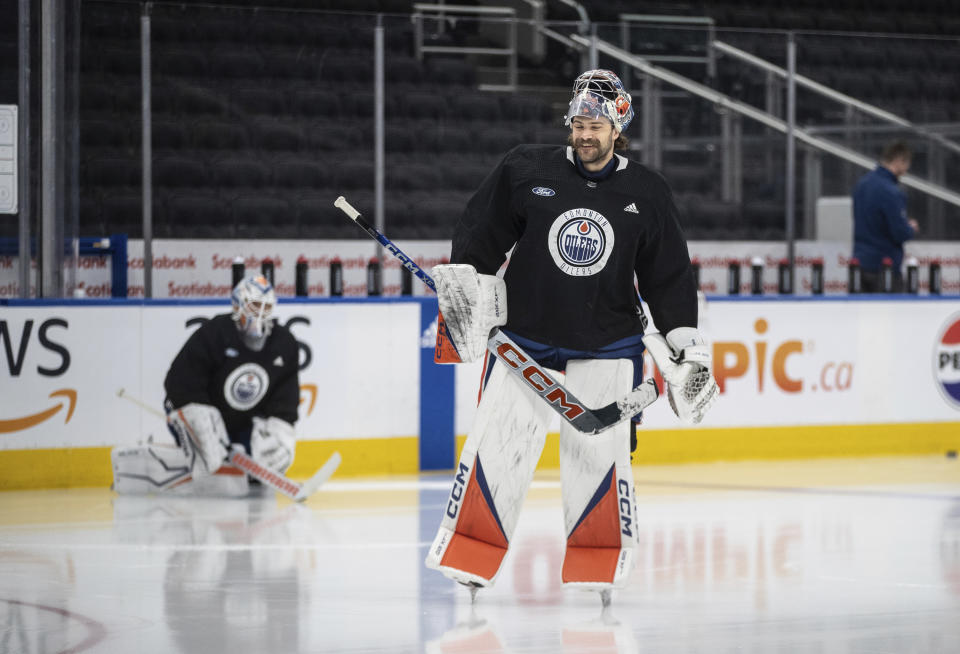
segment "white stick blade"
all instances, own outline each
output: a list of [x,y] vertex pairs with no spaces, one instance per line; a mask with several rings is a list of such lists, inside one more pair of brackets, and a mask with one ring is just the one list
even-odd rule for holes
[[303,501],[319,488],[336,470],[341,462],[342,458],[339,452],[334,452],[319,470],[308,480],[301,486],[301,489],[294,498],[295,501]]

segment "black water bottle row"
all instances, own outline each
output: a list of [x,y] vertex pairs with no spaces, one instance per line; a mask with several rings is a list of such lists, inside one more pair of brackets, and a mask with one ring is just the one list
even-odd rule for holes
[[[884,258],[877,279],[878,291],[884,293],[899,293],[918,294],[920,289],[920,274],[917,258],[911,257],[906,260],[906,276],[901,285],[894,272],[893,263],[890,258]],[[794,290],[794,272],[786,258],[778,261],[777,270],[776,290],[778,294],[792,294]],[[846,291],[850,294],[859,294],[864,292],[863,273],[858,259],[854,257],[847,261],[847,278]],[[764,263],[762,258],[756,257],[750,260],[750,295],[763,295],[766,290],[763,279]],[[811,260],[810,269],[810,287],[812,295],[823,295],[825,286],[824,275],[824,263],[822,257]],[[739,295],[741,291],[741,273],[742,265],[740,260],[730,260],[727,267],[727,295]],[[940,295],[942,291],[942,271],[940,262],[934,261],[929,264],[928,283],[929,294]],[[691,260],[695,280],[698,290],[700,286],[701,266],[697,258]]]
[[[375,257],[369,260],[366,267],[366,287],[368,296],[379,296],[383,295],[382,268],[379,260]],[[339,257],[335,257],[330,261],[329,270],[329,293],[331,297],[340,297],[344,296],[343,263]],[[307,259],[302,256],[297,259],[295,267],[295,296],[300,297],[307,297],[309,293],[308,279],[309,267]],[[232,281],[231,285],[235,286],[246,275],[246,266],[242,257],[236,257],[233,262],[231,268]],[[401,268],[401,295],[408,296],[413,295],[413,275],[411,271],[405,268]],[[266,258],[261,261],[261,274],[275,285],[275,264],[270,258]]]
[[[880,292],[918,294],[920,289],[920,272],[917,258],[911,257],[905,261],[906,275],[901,288],[897,285],[891,260],[884,257],[878,280]],[[378,258],[372,257],[366,265],[366,295],[375,297],[383,295],[382,266]],[[781,259],[777,266],[776,292],[784,296],[794,293],[794,272],[787,259]],[[334,257],[329,264],[329,296],[342,297],[344,293],[343,263],[339,257]],[[864,292],[862,271],[859,260],[854,257],[847,261],[847,294],[859,294]],[[309,294],[308,280],[309,268],[306,258],[301,256],[295,264],[295,296],[306,298]],[[763,282],[764,260],[757,256],[750,261],[750,294],[763,295],[766,289]],[[812,295],[822,295],[825,289],[823,258],[814,258],[810,265],[810,287]],[[739,295],[741,291],[741,264],[739,260],[730,260],[727,269],[727,295]],[[930,295],[940,295],[942,291],[941,263],[933,260],[929,265],[927,282]],[[401,282],[400,295],[413,296],[413,273],[401,266]],[[232,263],[232,285],[236,285],[246,273],[245,262],[238,256]],[[260,271],[271,283],[275,283],[275,264],[269,257],[261,261]],[[691,263],[695,283],[699,290],[701,283],[701,264],[695,257]]]

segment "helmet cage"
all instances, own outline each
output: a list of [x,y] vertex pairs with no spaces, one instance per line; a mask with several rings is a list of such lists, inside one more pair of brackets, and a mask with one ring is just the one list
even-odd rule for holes
[[607,118],[619,132],[623,132],[633,119],[632,97],[625,90],[620,80],[613,72],[606,70],[591,70],[580,75],[574,82],[573,93],[565,119],[565,125],[569,125],[574,117],[581,116],[593,119]]
[[241,333],[254,338],[260,338],[268,335],[272,327],[272,315],[273,309],[276,304],[276,296],[273,288],[269,281],[261,275],[246,278],[240,281],[233,290],[231,298],[232,304],[232,317]]

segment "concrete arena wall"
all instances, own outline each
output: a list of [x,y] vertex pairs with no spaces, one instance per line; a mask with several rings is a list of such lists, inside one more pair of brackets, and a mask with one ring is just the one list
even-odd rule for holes
[[[929,453],[960,449],[960,298],[913,297],[844,299],[707,298],[702,308],[702,328],[712,343],[721,398],[703,425],[687,428],[679,425],[665,401],[660,401],[646,411],[635,461],[641,464],[743,459]],[[226,301],[6,301],[0,304],[0,489],[110,485],[109,448],[167,437],[164,421],[117,395],[119,390],[159,409],[163,398],[162,381],[168,364],[199,320],[229,310]],[[281,300],[277,313],[301,343],[301,399],[297,457],[290,476],[302,478],[313,472],[336,449],[344,456],[339,475],[413,474],[422,469],[451,469],[474,414],[481,364],[438,366],[432,363],[436,308],[435,298]],[[540,466],[557,467],[557,420],[551,429]]]

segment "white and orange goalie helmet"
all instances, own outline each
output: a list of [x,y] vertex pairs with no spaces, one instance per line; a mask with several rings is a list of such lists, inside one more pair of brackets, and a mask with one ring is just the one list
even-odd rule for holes
[[232,304],[232,317],[241,333],[254,338],[260,338],[268,335],[272,327],[272,313],[277,301],[272,284],[262,274],[244,278],[234,287],[231,298]]
[[609,70],[596,69],[584,72],[574,81],[573,94],[565,119],[565,125],[569,125],[573,117],[580,116],[594,119],[605,118],[611,121],[616,129],[622,133],[628,126],[634,117],[631,95],[626,91],[619,77]]

